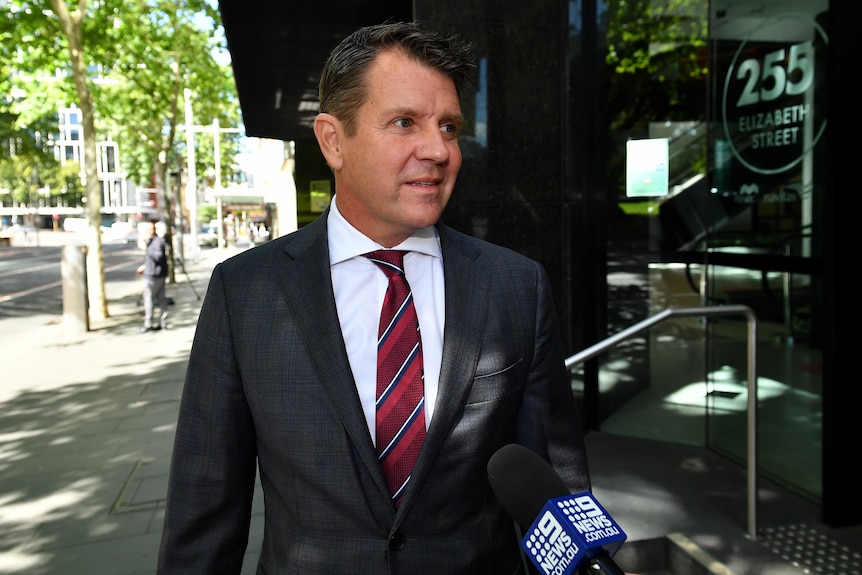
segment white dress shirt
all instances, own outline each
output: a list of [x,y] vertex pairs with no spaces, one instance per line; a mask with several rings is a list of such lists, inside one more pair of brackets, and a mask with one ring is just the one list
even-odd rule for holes
[[[333,199],[327,221],[331,274],[340,325],[355,382],[371,437],[375,440],[377,336],[380,313],[389,280],[383,271],[362,254],[384,248],[360,232],[344,219],[337,208],[336,195]],[[426,429],[432,417],[437,394],[442,354],[445,307],[442,253],[436,228],[432,226],[418,231],[392,249],[409,250],[404,259],[405,275],[412,291],[419,322],[423,355]]]

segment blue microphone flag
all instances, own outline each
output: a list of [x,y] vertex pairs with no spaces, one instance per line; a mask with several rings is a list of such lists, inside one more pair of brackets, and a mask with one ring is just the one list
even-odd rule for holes
[[627,536],[589,491],[559,497],[548,500],[527,532],[520,545],[536,567],[545,575],[569,575],[575,572],[585,560],[605,551],[611,556],[620,548]]

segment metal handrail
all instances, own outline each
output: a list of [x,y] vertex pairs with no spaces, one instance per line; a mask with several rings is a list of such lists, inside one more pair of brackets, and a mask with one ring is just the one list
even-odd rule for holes
[[571,356],[566,360],[565,365],[569,369],[594,357],[615,346],[622,341],[650,328],[659,323],[674,317],[702,317],[740,315],[747,317],[748,334],[747,375],[748,379],[747,426],[747,477],[748,535],[750,539],[756,540],[757,490],[757,387],[756,364],[757,322],[755,314],[749,307],[742,305],[724,305],[726,306],[667,308]]

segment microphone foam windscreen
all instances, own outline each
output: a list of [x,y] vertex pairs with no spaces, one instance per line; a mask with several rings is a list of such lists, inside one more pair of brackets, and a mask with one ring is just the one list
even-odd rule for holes
[[487,471],[490,484],[495,494],[505,509],[523,529],[529,528],[548,499],[570,495],[569,489],[547,461],[531,450],[518,444],[509,444],[499,449],[490,459],[487,466]]

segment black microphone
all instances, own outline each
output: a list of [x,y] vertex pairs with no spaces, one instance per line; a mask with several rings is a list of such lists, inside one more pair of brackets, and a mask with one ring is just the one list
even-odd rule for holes
[[542,575],[570,575],[578,571],[582,575],[625,575],[624,571],[610,559],[625,541],[626,535],[590,492],[572,494],[552,467],[536,453],[520,445],[510,444],[499,449],[489,460],[487,470],[490,485],[501,504],[519,525],[527,530],[520,546]]

